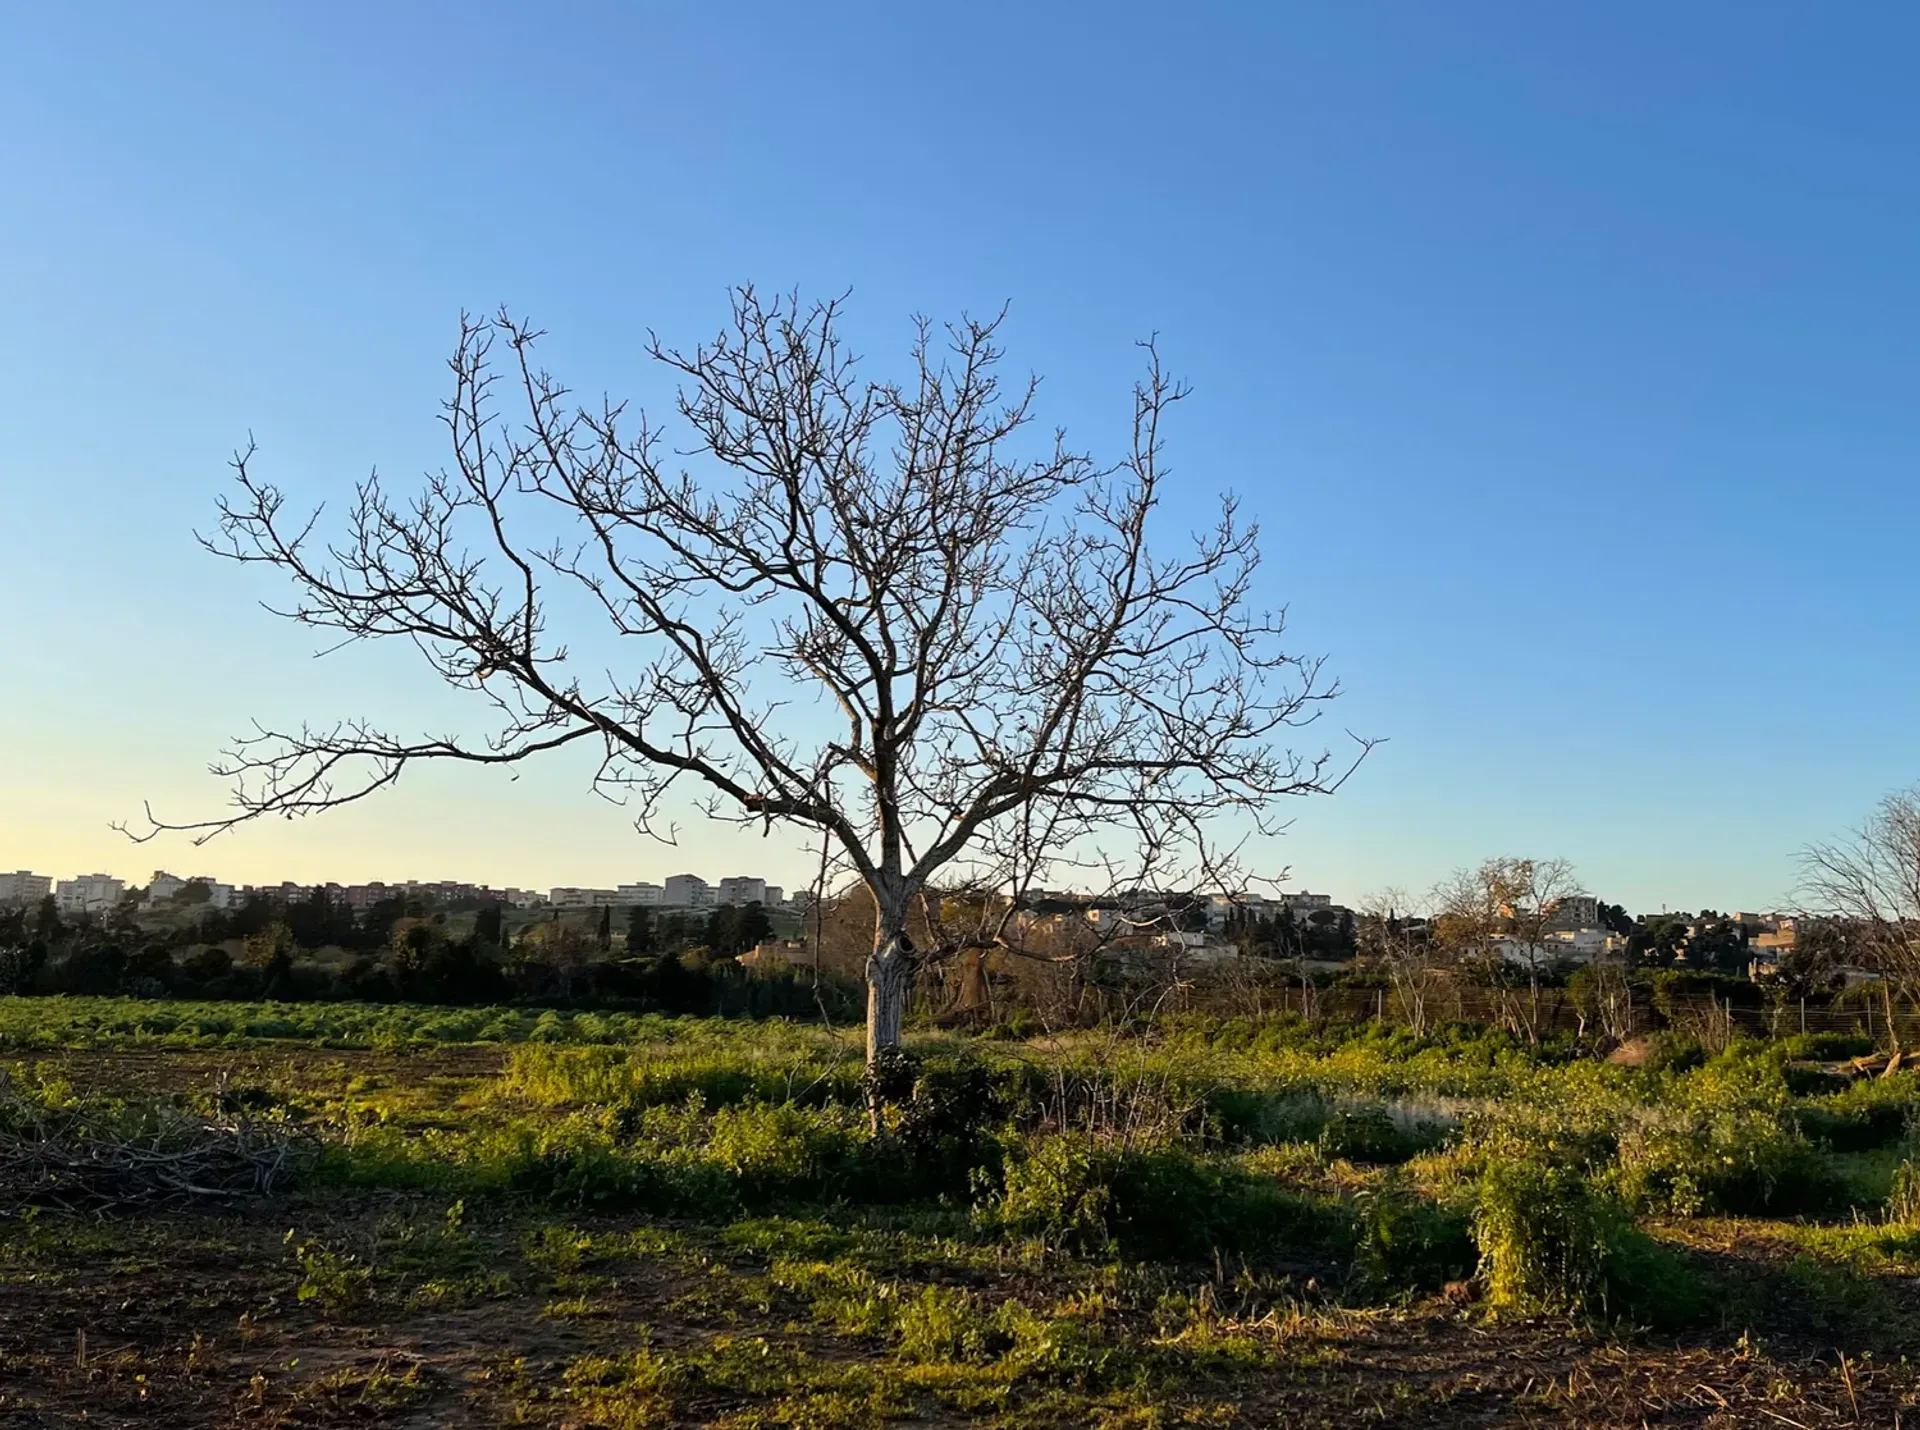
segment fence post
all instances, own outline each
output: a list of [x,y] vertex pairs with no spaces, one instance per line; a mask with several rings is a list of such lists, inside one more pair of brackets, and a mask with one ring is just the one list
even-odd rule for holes
[[1806,1002],[1803,995],[1799,1001],[1799,1015],[1800,1033],[1804,1035],[1806,1032]]
[[1376,1000],[1376,1021],[1384,1023],[1384,989],[1377,991]]

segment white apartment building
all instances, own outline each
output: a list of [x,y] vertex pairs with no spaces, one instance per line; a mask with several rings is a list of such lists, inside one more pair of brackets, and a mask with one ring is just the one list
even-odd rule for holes
[[222,910],[234,907],[243,901],[243,895],[236,887],[205,875],[182,877],[173,875],[165,871],[155,871],[146,890],[148,906],[152,906],[167,902],[188,885],[192,883],[204,884],[208,891],[207,905]]
[[713,890],[702,877],[691,874],[678,874],[666,878],[661,903],[668,906],[683,907],[699,907],[710,906],[715,902]]
[[1216,893],[1207,896],[1207,920],[1209,929],[1217,933],[1225,927],[1231,913],[1237,909],[1265,917],[1284,909],[1291,912],[1296,920],[1303,921],[1311,914],[1322,912],[1344,913],[1344,908],[1335,904],[1330,894],[1301,891],[1270,896],[1244,892],[1237,894]]
[[[660,884],[643,881],[621,884],[612,890],[570,886],[554,887],[545,900],[558,907],[709,907],[719,904],[781,904],[785,891],[754,877],[725,878],[714,886],[695,874],[675,874]],[[508,901],[520,904],[520,891],[507,890]],[[539,902],[538,895],[524,895],[528,902]]]
[[119,899],[126,886],[124,881],[105,874],[92,874],[59,881],[53,891],[60,911],[67,913],[101,912],[111,908]]
[[1604,961],[1624,956],[1628,940],[1599,928],[1583,928],[1548,932],[1539,944],[1531,945],[1524,940],[1506,937],[1493,940],[1493,950],[1506,962],[1523,967],[1545,967],[1558,962],[1587,963],[1597,960]]
[[766,903],[768,890],[764,878],[744,877],[721,878],[717,887],[716,900],[721,905],[743,905],[751,903]]
[[559,907],[614,907],[626,902],[618,889],[601,889],[566,886],[553,888],[550,893],[550,904]]
[[49,876],[39,876],[23,870],[10,873],[0,873],[0,905],[15,904],[37,904],[52,892],[53,882]]
[[1550,909],[1549,928],[1560,931],[1590,930],[1600,928],[1599,899],[1589,895],[1570,895],[1554,901]]

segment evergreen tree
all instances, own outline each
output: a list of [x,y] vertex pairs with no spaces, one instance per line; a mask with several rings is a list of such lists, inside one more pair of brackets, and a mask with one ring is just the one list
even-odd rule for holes
[[752,949],[769,940],[773,932],[771,921],[761,903],[754,901],[739,912],[735,934],[736,952],[742,952]]
[[1285,959],[1300,957],[1302,952],[1300,935],[1292,904],[1283,904],[1274,921],[1273,936],[1275,956]]
[[739,912],[732,904],[713,908],[706,921],[705,942],[709,951],[718,956],[730,955],[740,951],[739,936]]
[[504,916],[502,906],[498,903],[490,903],[480,909],[476,919],[474,939],[481,946],[498,948],[504,946],[503,929]]

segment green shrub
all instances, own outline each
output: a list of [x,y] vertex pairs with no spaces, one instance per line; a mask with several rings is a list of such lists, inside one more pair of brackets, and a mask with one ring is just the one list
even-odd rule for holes
[[1704,1066],[1708,1059],[1707,1050],[1698,1038],[1668,1030],[1661,1030],[1649,1036],[1647,1051],[1641,1065],[1644,1070],[1653,1073],[1676,1073],[1689,1071]]
[[966,1197],[979,1176],[996,1176],[1001,1160],[1001,1143],[992,1130],[1004,1115],[1003,1082],[984,1064],[971,1058],[918,1059],[897,1049],[876,1076],[870,1075],[868,1094],[879,1102],[883,1134],[869,1149],[871,1178],[894,1183],[901,1195]]
[[1894,1175],[1886,1209],[1887,1221],[1901,1226],[1920,1227],[1920,1164],[1909,1158],[1902,1162]]
[[1473,1228],[1490,1303],[1497,1308],[1526,1312],[1586,1312],[1603,1306],[1609,1245],[1625,1215],[1599,1196],[1578,1170],[1527,1161],[1496,1162],[1483,1174]]
[[992,1329],[1011,1343],[1001,1359],[1006,1366],[1022,1375],[1090,1387],[1129,1378],[1139,1367],[1096,1317],[1082,1314],[1048,1315],[1036,1311],[1017,1300],[1007,1300],[996,1309]]
[[1084,1138],[1054,1137],[1029,1147],[1007,1166],[994,1220],[1008,1231],[1042,1237],[1051,1246],[1082,1253],[1105,1250],[1112,1240],[1112,1171],[1115,1158]]
[[1322,1154],[1364,1164],[1389,1165],[1402,1163],[1440,1146],[1445,1141],[1446,1131],[1436,1124],[1404,1125],[1396,1121],[1383,1106],[1342,1109],[1322,1128],[1316,1140]]
[[352,1253],[336,1251],[317,1239],[297,1240],[293,1231],[288,1231],[286,1239],[299,1269],[295,1295],[300,1302],[314,1302],[328,1315],[338,1317],[351,1315],[362,1306],[373,1271]]
[[900,1322],[901,1303],[894,1283],[880,1281],[866,1268],[843,1261],[804,1261],[794,1258],[776,1259],[768,1275],[774,1285],[809,1302],[814,1318],[849,1334],[879,1336],[890,1334]]
[[1704,1213],[1785,1215],[1829,1211],[1846,1203],[1848,1189],[1835,1168],[1819,1155],[1800,1128],[1777,1056],[1745,1050],[1725,1055],[1670,1085],[1659,1103],[1640,1109],[1620,1132],[1616,1186],[1635,1208],[1687,1216]]
[[587,1143],[539,1147],[529,1137],[520,1155],[510,1160],[505,1169],[507,1189],[554,1205],[643,1211],[667,1215],[699,1215],[724,1219],[738,1210],[739,1184],[716,1166],[698,1163],[679,1163],[618,1151],[612,1147]]
[[789,1048],[771,1038],[772,1047],[715,1045],[661,1049],[561,1045],[557,1023],[554,1042],[534,1041],[512,1048],[500,1085],[503,1092],[549,1106],[615,1107],[631,1127],[647,1107],[684,1104],[692,1097],[708,1110],[750,1103],[788,1103],[816,1107],[832,1102],[859,1104],[859,1063],[847,1055],[807,1048]]
[[1920,1101],[1920,1087],[1910,1073],[1888,1078],[1859,1079],[1841,1091],[1806,1103],[1797,1110],[1797,1124],[1808,1137],[1837,1152],[1869,1151],[1891,1145],[1906,1137]]
[[1473,1226],[1490,1304],[1497,1309],[1632,1319],[1659,1326],[1682,1325],[1696,1318],[1706,1305],[1700,1282],[1679,1259],[1635,1229],[1626,1209],[1573,1168],[1512,1160],[1490,1166],[1483,1177]]
[[1002,1330],[980,1298],[968,1292],[943,1286],[927,1286],[915,1297],[901,1303],[897,1320],[900,1354],[908,1360],[928,1364],[990,1362],[1014,1346],[1014,1338]]
[[1364,1286],[1375,1293],[1431,1293],[1474,1274],[1477,1258],[1471,1213],[1465,1208],[1442,1204],[1417,1194],[1401,1175],[1393,1175],[1358,1198],[1360,1236],[1355,1266]]
[[[711,1119],[700,1159],[718,1165],[734,1178],[740,1200],[752,1206],[793,1199],[828,1200],[846,1191],[858,1191],[854,1174],[864,1169],[867,1135],[846,1109],[807,1110],[789,1105],[722,1107]],[[869,1187],[870,1199],[885,1199],[883,1188]]]
[[1868,1055],[1875,1051],[1875,1039],[1863,1033],[1813,1032],[1794,1035],[1781,1041],[1780,1047],[1785,1056],[1799,1060],[1822,1061],[1839,1061]]
[[1050,1245],[1088,1255],[1114,1250],[1144,1258],[1202,1257],[1217,1251],[1257,1257],[1286,1248],[1350,1245],[1353,1238],[1351,1217],[1343,1209],[1284,1189],[1272,1180],[1171,1147],[1123,1148],[1079,1137],[1057,1136],[1031,1143],[1008,1164],[998,1202],[990,1210],[990,1220],[1005,1231],[1041,1237]]

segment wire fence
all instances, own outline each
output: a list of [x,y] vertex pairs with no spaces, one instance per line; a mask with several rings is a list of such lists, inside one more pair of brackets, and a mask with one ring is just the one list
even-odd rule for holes
[[[1541,1031],[1591,1032],[1604,1023],[1627,1038],[1667,1028],[1698,1034],[1780,1038],[1807,1033],[1835,1033],[1887,1041],[1888,1017],[1881,1001],[1837,1004],[1827,1000],[1786,999],[1756,1005],[1708,995],[1686,995],[1659,1000],[1638,988],[1607,1016],[1566,989],[1499,989],[1451,986],[1413,999],[1394,989],[1308,989],[1294,988],[1235,989],[1228,1001],[1215,994],[1194,999],[1188,1006],[1219,1012],[1237,1011],[1248,1014],[1294,1014],[1313,1020],[1352,1022],[1376,1021],[1397,1026],[1430,1026],[1446,1022],[1505,1024],[1523,1020]],[[1897,1005],[1892,1024],[1901,1044],[1920,1042],[1920,1009]]]

